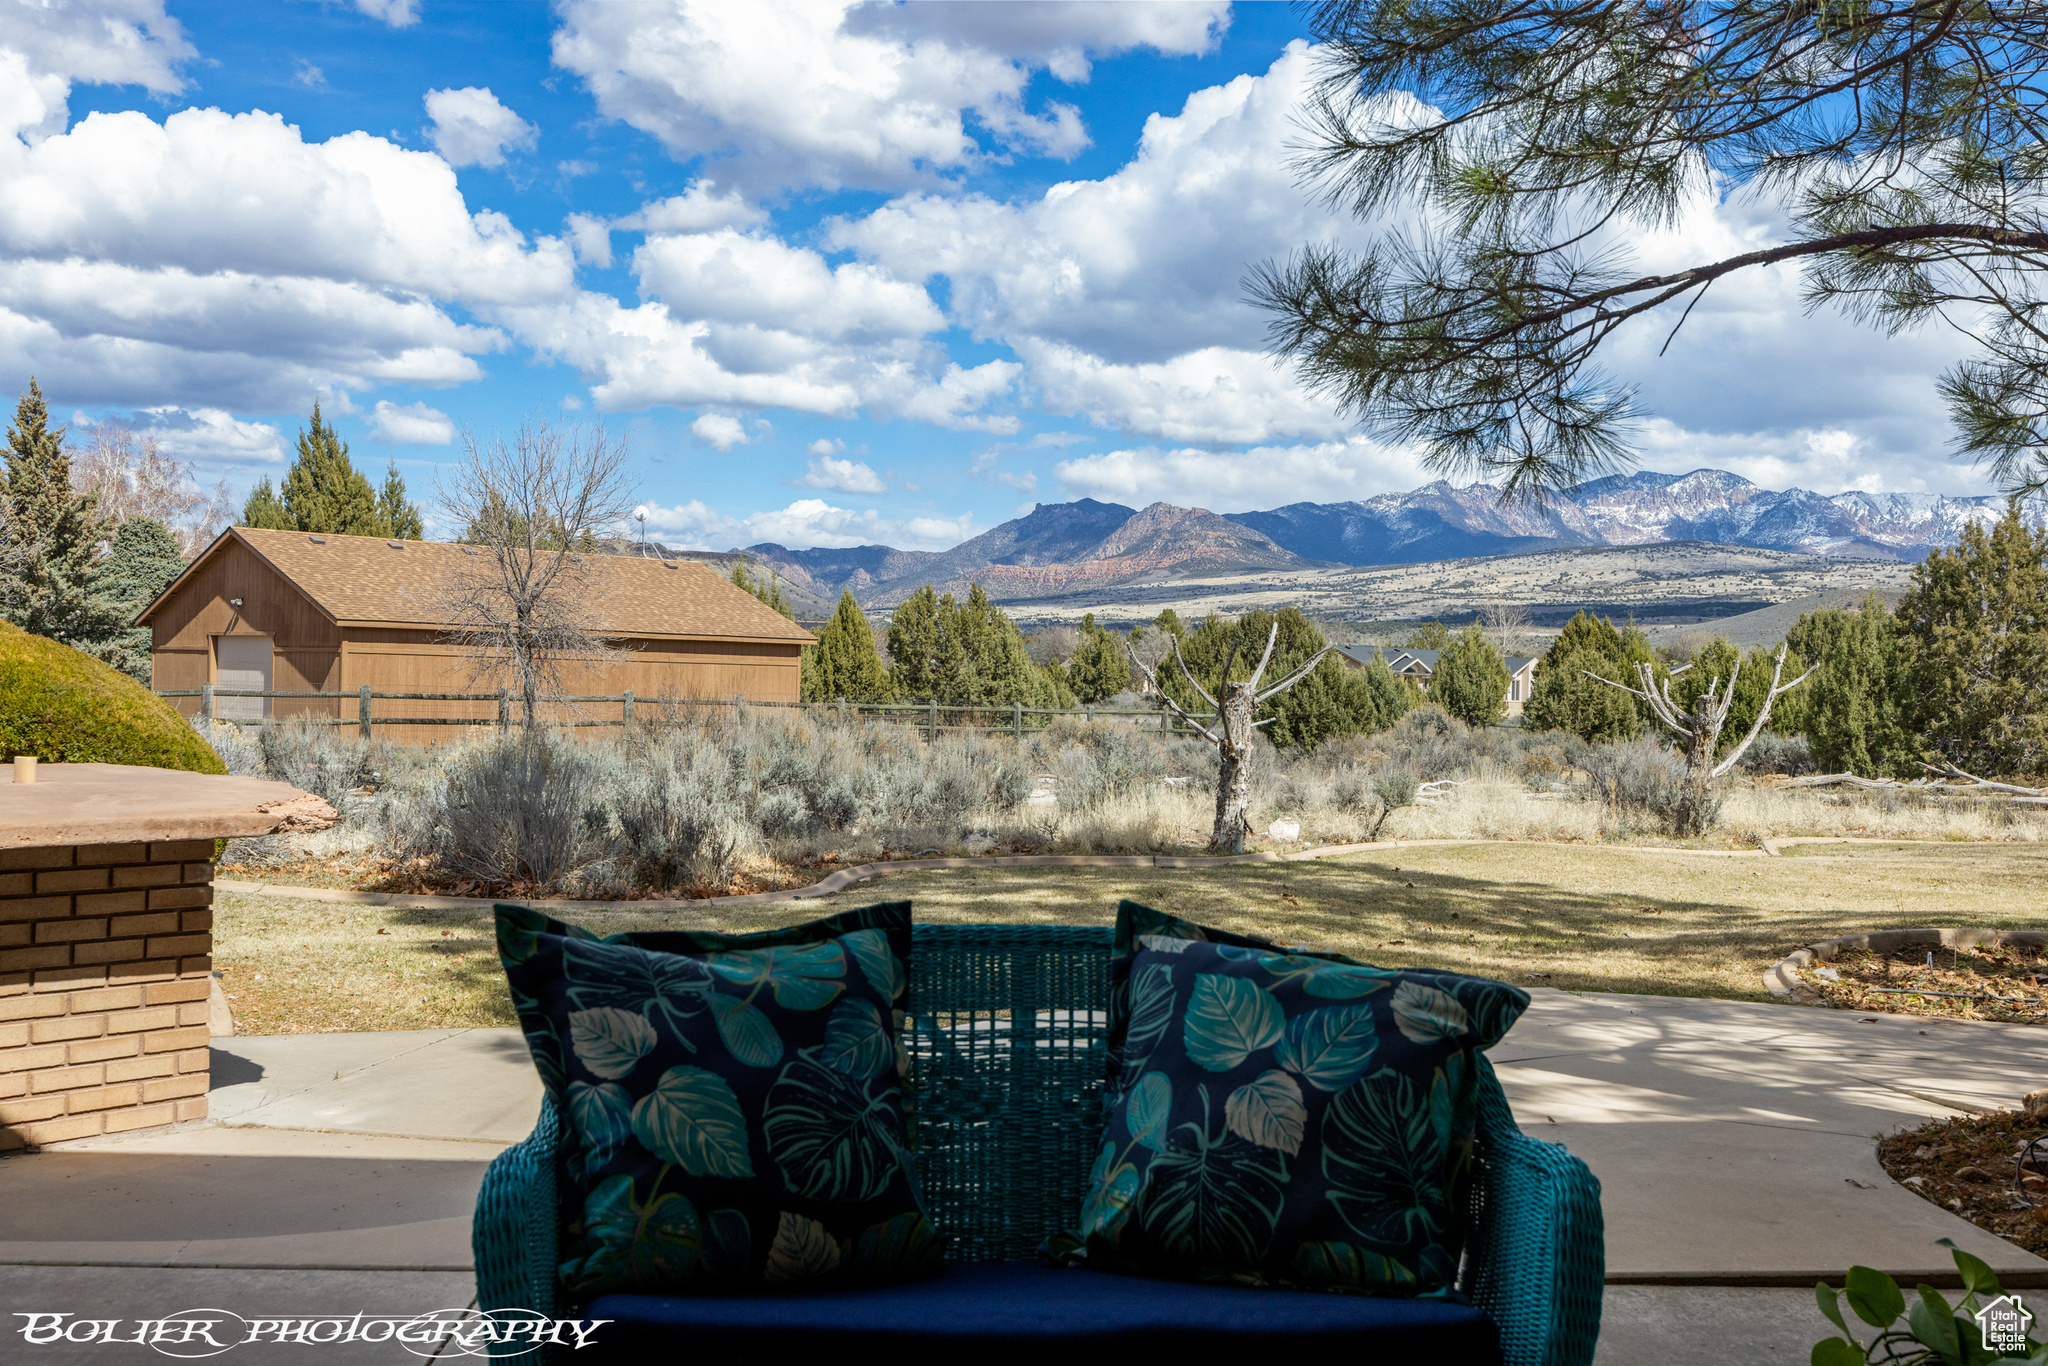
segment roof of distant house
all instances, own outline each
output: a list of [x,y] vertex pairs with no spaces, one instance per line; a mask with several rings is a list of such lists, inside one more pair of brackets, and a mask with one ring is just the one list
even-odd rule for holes
[[[233,527],[222,533],[135,621],[142,623],[230,541],[240,541],[294,585],[324,614],[340,625],[448,626],[452,615],[445,603],[471,574],[495,574],[487,549],[459,544]],[[576,591],[591,602],[591,631],[604,636],[810,642],[814,636],[701,562],[598,554],[573,557],[588,579]]]
[[[1394,672],[1433,674],[1436,670],[1441,651],[1432,649],[1362,646],[1339,646],[1336,651],[1359,666],[1369,665],[1375,655],[1383,657]],[[1509,675],[1520,673],[1541,658],[1534,656],[1509,656],[1505,661]]]

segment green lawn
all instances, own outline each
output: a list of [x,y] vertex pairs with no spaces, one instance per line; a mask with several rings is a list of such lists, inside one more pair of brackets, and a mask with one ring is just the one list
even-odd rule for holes
[[[579,913],[573,919],[600,933],[655,927],[748,930],[793,923],[871,901],[909,897],[924,921],[1109,924],[1123,896],[1220,927],[1338,951],[1388,966],[1426,966],[1486,974],[1528,986],[1759,999],[1763,969],[1793,947],[1835,935],[1922,924],[2048,929],[2048,848],[2038,844],[1798,845],[1776,859],[1645,853],[1621,847],[1497,844],[1400,850],[1313,862],[1192,869],[970,870],[914,873],[857,885],[834,898],[760,908]],[[487,914],[348,907],[222,892],[217,900],[216,955],[241,1029],[252,1034],[512,1023]]]

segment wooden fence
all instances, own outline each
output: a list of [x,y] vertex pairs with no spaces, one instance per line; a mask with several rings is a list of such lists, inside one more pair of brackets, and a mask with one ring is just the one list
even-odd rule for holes
[[[914,726],[927,738],[947,730],[1009,732],[1020,739],[1027,730],[1043,728],[1061,716],[1082,718],[1089,723],[1132,717],[1132,724],[1149,723],[1164,734],[1194,734],[1186,724],[1166,709],[1087,707],[1059,709],[1025,707],[1021,705],[969,706],[936,703],[885,704],[838,702],[750,702],[746,698],[720,699],[637,698],[631,690],[618,695],[547,697],[542,702],[559,716],[562,708],[618,708],[618,716],[591,719],[583,715],[542,721],[552,727],[630,727],[645,719],[650,708],[656,720],[706,707],[758,707],[803,710],[845,721],[866,717]],[[158,690],[156,695],[168,699],[199,698],[199,719],[266,726],[284,718],[314,725],[355,726],[362,738],[372,738],[374,727],[494,727],[508,732],[515,723],[516,700],[506,689],[493,693],[377,692],[366,686],[355,692],[280,691],[218,689],[209,684],[195,690]],[[223,699],[328,700],[339,704],[352,700],[357,703],[354,716],[273,718],[221,714],[216,703]],[[495,715],[476,717],[411,717],[376,714],[374,703],[381,701],[418,701],[495,704]]]

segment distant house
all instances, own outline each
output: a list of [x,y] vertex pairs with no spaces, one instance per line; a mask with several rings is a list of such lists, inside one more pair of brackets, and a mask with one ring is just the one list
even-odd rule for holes
[[[1350,668],[1358,669],[1367,667],[1375,655],[1382,657],[1395,674],[1411,679],[1426,693],[1437,668],[1441,651],[1430,649],[1405,649],[1392,647],[1346,646],[1337,648],[1336,652]],[[1504,660],[1510,677],[1505,709],[1509,715],[1520,715],[1534,690],[1534,671],[1540,656],[1512,656]]]
[[[202,684],[261,691],[492,692],[510,680],[470,681],[470,653],[447,638],[449,587],[477,569],[478,549],[462,545],[234,527],[224,532],[135,620],[152,631],[152,686],[162,690],[198,689]],[[589,557],[592,630],[628,653],[623,660],[568,669],[570,694],[721,699],[799,700],[800,652],[814,637],[702,563],[597,554]],[[252,719],[297,714],[354,716],[356,703],[344,699],[220,699],[218,714]],[[375,716],[494,716],[495,704],[393,699],[374,702]],[[196,714],[196,698],[174,699],[186,715]],[[436,727],[423,727],[403,738],[430,739]]]
[[1342,646],[1335,651],[1351,669],[1366,668],[1376,655],[1384,658],[1391,670],[1398,675],[1412,679],[1426,692],[1435,671],[1440,651],[1427,649],[1399,649],[1394,647]]

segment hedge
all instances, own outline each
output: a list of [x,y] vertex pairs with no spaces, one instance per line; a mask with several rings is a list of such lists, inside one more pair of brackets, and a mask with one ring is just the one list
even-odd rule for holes
[[33,755],[44,762],[101,762],[225,774],[227,766],[187,721],[169,704],[122,673],[62,643],[0,622],[0,763],[15,755]]

